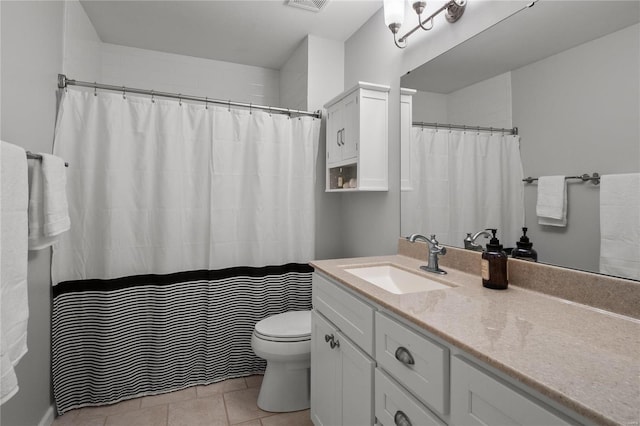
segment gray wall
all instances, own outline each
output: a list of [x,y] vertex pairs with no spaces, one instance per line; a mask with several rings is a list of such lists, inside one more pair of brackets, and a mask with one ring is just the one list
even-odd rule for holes
[[[1,11],[1,120],[2,124],[0,136],[3,140],[37,152],[51,152],[56,109],[56,89],[57,75],[62,69],[63,14],[64,6],[62,2],[2,1],[0,5]],[[18,364],[16,370],[20,391],[1,407],[0,422],[3,426],[24,425],[36,425],[46,416],[54,413],[49,411],[52,404],[50,372],[50,311],[51,295],[50,272],[50,249],[29,253],[28,276],[29,306],[30,314],[28,326],[28,352]]]
[[399,78],[401,71],[401,59],[402,51],[395,46],[384,24],[383,11],[381,9],[345,43],[345,88],[350,88],[360,81],[390,85],[388,126],[389,140],[388,157],[389,165],[389,190],[385,192],[369,192],[339,194],[342,198],[341,213],[339,221],[342,227],[342,238],[344,250],[344,256],[349,257],[389,254],[395,254],[397,250],[397,239],[400,234],[400,173],[399,169],[400,159],[400,132],[399,128],[400,116]]
[[[640,25],[635,25],[550,57],[512,72],[513,106],[513,121],[520,129],[524,176],[567,175],[597,172],[604,174],[636,172],[640,170],[639,98],[640,50]],[[538,225],[535,210],[537,195],[537,185],[525,185],[525,213],[530,235],[541,261],[585,270],[598,271],[600,234],[599,229],[599,188],[589,183],[573,180],[568,185],[568,224],[567,228],[542,227]]]

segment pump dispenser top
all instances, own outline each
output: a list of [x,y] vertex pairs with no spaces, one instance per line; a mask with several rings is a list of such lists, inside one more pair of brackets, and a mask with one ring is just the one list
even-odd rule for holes
[[497,237],[496,238],[497,229],[486,229],[487,231],[491,231],[493,235],[489,243],[487,243],[486,248],[487,246],[487,251],[502,251],[503,247]]
[[524,260],[532,261],[537,262],[537,252],[532,247],[533,245],[530,241],[526,234],[528,229],[527,227],[522,227],[523,234],[518,242],[516,243],[517,247],[512,252],[512,257]]

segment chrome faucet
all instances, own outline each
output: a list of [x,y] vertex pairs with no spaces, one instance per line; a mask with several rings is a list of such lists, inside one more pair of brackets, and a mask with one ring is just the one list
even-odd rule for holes
[[424,241],[428,244],[429,248],[428,255],[428,264],[420,267],[424,271],[440,274],[446,274],[447,272],[439,268],[438,261],[438,255],[446,255],[446,247],[440,246],[433,233],[430,238],[424,236],[419,234],[413,234],[406,239],[413,243],[418,240]]
[[476,243],[475,241],[482,235],[483,235],[487,238],[491,237],[491,233],[486,230],[483,230],[476,233],[472,236],[471,233],[467,233],[467,237],[464,239],[464,243],[465,249],[470,250],[479,251],[483,251],[482,245]]

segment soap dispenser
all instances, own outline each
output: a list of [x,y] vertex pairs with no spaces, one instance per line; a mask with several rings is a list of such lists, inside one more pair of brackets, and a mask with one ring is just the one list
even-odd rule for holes
[[530,261],[537,262],[537,252],[532,248],[532,244],[526,234],[528,229],[527,227],[522,227],[523,235],[517,243],[517,248],[512,251],[512,257],[524,260]]
[[497,229],[486,229],[491,231],[493,235],[490,241],[486,246],[486,250],[482,254],[482,262],[481,266],[483,287],[500,290],[507,289],[508,285],[507,270],[508,255],[503,251],[503,247],[496,236]]

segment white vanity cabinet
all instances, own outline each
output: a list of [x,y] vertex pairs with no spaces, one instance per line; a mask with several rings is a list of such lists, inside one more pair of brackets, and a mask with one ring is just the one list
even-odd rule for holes
[[390,87],[360,81],[357,85],[339,95],[324,105],[327,111],[326,154],[326,188],[327,192],[342,191],[388,191],[388,94]]
[[311,417],[315,426],[328,425],[399,425],[403,426],[420,425],[554,425],[583,424],[585,420],[503,374],[468,355],[455,346],[445,342],[365,297],[346,290],[343,285],[316,272],[313,276],[313,300],[311,366]]
[[[311,418],[315,426],[331,426],[372,425],[374,421],[373,398],[373,379],[375,363],[370,355],[373,344],[373,319],[374,311],[372,307],[314,273],[313,280],[313,299],[311,349]],[[366,346],[369,349],[367,353],[359,344]]]

